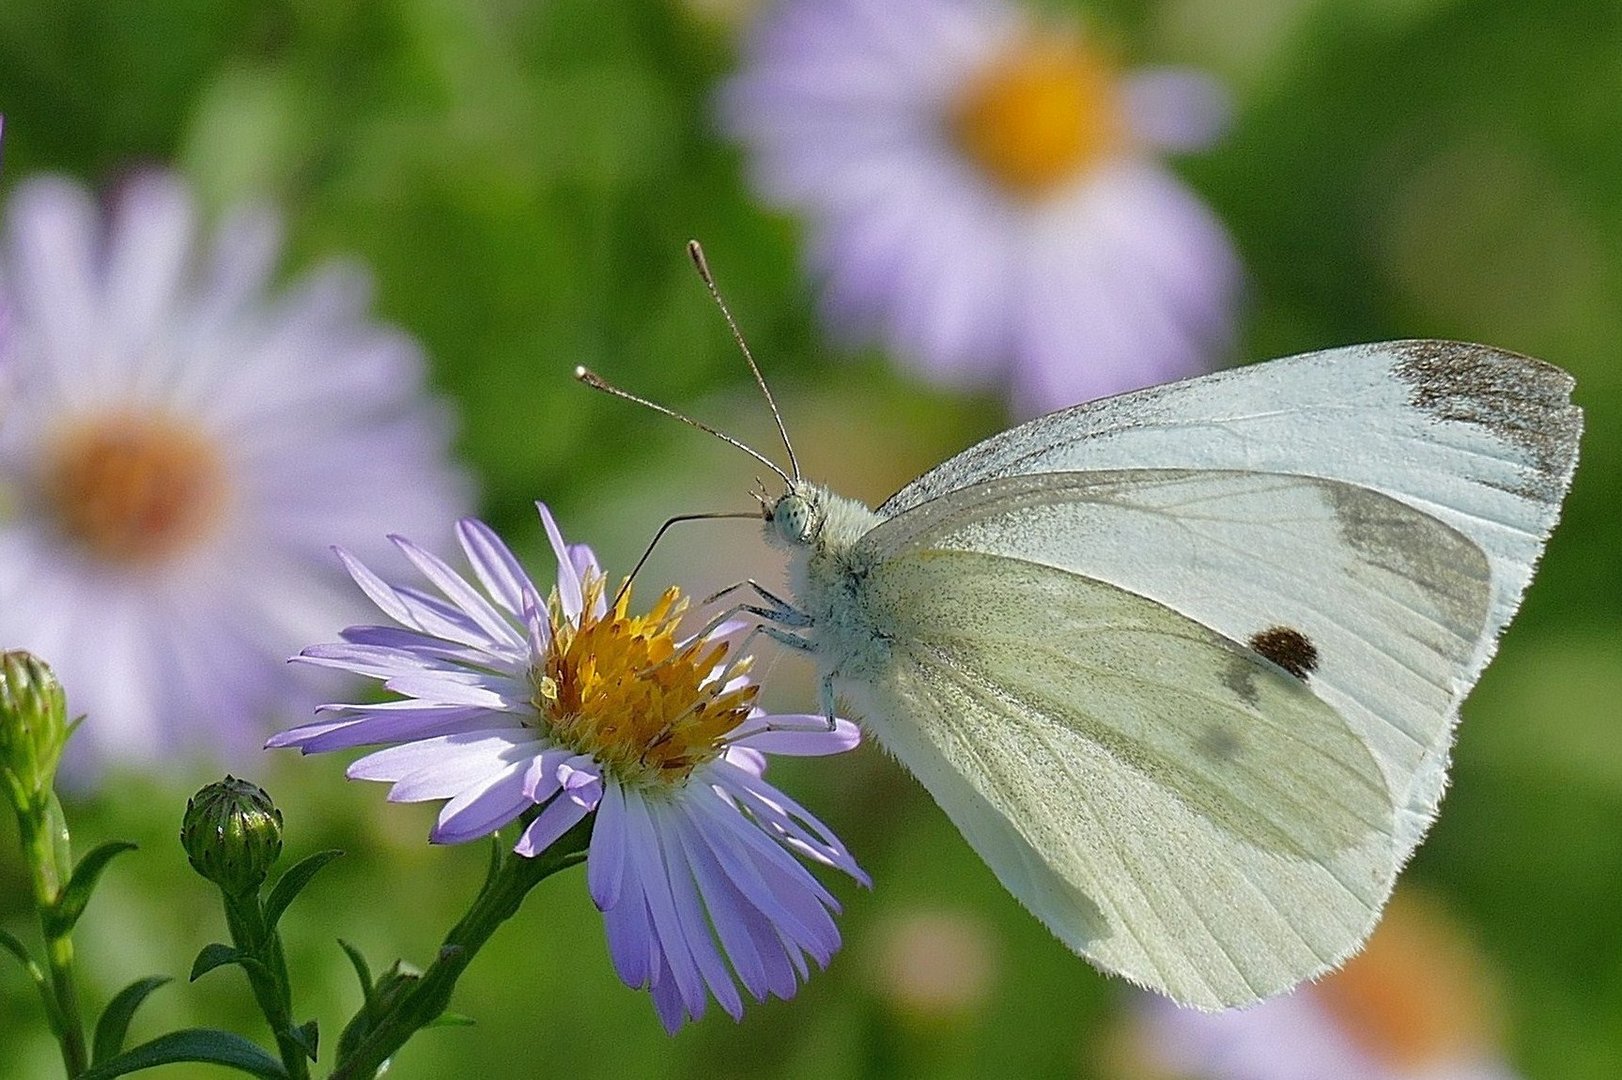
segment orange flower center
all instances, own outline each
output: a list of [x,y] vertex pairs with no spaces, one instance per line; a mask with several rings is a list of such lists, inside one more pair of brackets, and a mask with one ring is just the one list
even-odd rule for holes
[[1040,39],[1026,42],[989,66],[959,97],[950,114],[951,131],[964,152],[998,185],[1020,197],[1032,198],[1046,194],[1120,149],[1125,139],[1125,125],[1114,72],[1102,57],[1070,40]]
[[63,531],[90,552],[112,563],[149,564],[162,561],[196,544],[219,522],[227,491],[224,469],[212,443],[192,425],[164,416],[118,413],[81,421],[60,434],[46,456],[42,488],[47,503]]
[[[712,674],[730,649],[725,642],[679,642],[675,632],[687,605],[678,588],[669,588],[645,616],[627,616],[628,588],[601,619],[590,614],[594,603],[604,596],[604,579],[596,576],[585,581],[585,609],[577,627],[565,619],[555,596],[549,610],[553,640],[545,658],[532,670],[533,702],[555,739],[578,752],[591,755],[625,782],[643,785],[681,783],[698,766],[720,756],[724,737],[746,719],[759,688],[751,683],[728,690]],[[749,657],[733,665],[728,680],[748,671]]]
[[1495,1005],[1483,965],[1470,942],[1420,895],[1398,891],[1363,952],[1351,959],[1345,967],[1312,987],[1341,1022],[1342,1029],[1387,1064],[1408,1070],[1465,1059],[1494,1045]]

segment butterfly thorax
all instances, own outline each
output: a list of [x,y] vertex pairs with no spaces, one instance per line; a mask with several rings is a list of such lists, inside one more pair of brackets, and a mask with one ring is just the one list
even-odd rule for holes
[[872,556],[858,541],[884,519],[864,504],[810,483],[798,483],[768,508],[766,531],[769,541],[789,552],[789,583],[792,602],[810,621],[804,632],[825,672],[850,676],[878,661],[885,647],[883,629],[875,625],[864,597],[864,583],[871,569]]

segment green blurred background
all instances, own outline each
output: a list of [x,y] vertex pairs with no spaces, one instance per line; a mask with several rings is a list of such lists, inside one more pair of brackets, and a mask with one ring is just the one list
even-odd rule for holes
[[[42,169],[107,183],[141,163],[176,163],[216,207],[251,193],[274,197],[290,219],[290,273],[332,253],[358,256],[375,270],[381,314],[420,336],[463,416],[460,448],[482,483],[484,514],[544,567],[532,499],[552,502],[568,530],[622,569],[668,513],[746,507],[752,462],[692,432],[578,388],[567,375],[577,363],[769,444],[769,421],[680,247],[699,236],[775,385],[809,473],[875,501],[925,467],[1007,422],[996,399],[953,397],[897,375],[881,356],[835,357],[817,333],[795,222],[759,209],[742,185],[739,153],[713,133],[711,92],[734,63],[747,0],[124,0],[5,0],[0,6],[0,109],[7,115],[5,188]],[[1485,341],[1549,359],[1573,371],[1589,422],[1575,488],[1533,590],[1464,716],[1450,796],[1407,876],[1443,902],[1481,947],[1501,992],[1507,1058],[1527,1077],[1615,1078],[1622,1051],[1622,528],[1615,497],[1622,442],[1622,11],[1614,0],[1527,5],[1511,0],[1108,0],[1084,9],[1130,60],[1192,63],[1222,76],[1238,98],[1236,129],[1213,153],[1178,165],[1235,233],[1251,282],[1239,356],[1254,359],[1362,340],[1430,335]],[[1100,1076],[1126,990],[1071,956],[1005,894],[914,784],[873,747],[842,764],[785,765],[774,775],[837,829],[877,882],[871,894],[838,880],[847,946],[795,1001],[754,1007],[739,1026],[718,1015],[667,1039],[644,996],[617,983],[579,873],[547,882],[463,979],[455,1005],[479,1026],[424,1034],[401,1055],[396,1076]],[[291,857],[333,845],[348,850],[284,922],[302,1015],[318,1015],[330,1040],[358,1002],[336,936],[358,944],[378,967],[399,954],[423,963],[476,885],[485,851],[428,848],[432,808],[385,805],[381,787],[344,783],[340,759],[269,756],[247,766],[285,808]],[[70,807],[81,849],[110,837],[140,840],[143,850],[114,867],[77,935],[92,1002],[149,972],[183,976],[195,949],[224,933],[210,890],[190,874],[174,837],[186,793],[217,773],[185,762],[163,777],[116,776]],[[675,535],[649,567],[647,581],[681,580],[693,590],[775,569],[749,525],[723,523]],[[897,989],[894,956],[915,919],[947,920],[956,941],[954,985],[980,988],[949,1007],[926,1009]],[[204,1022],[260,1034],[245,986],[224,972],[159,992],[133,1034]],[[59,1068],[24,978],[0,964],[0,1077],[49,1077]],[[13,826],[0,823],[0,925],[31,937]],[[812,694],[804,665],[786,658],[772,672],[776,704],[803,709]]]

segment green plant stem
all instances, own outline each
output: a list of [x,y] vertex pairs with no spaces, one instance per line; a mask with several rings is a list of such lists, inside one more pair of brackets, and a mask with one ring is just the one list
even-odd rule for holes
[[53,794],[48,794],[28,813],[18,813],[22,845],[30,865],[35,906],[39,914],[52,990],[51,1024],[59,1042],[67,1077],[77,1077],[88,1068],[88,1056],[74,970],[74,950],[70,931],[62,928],[56,914],[65,882],[71,875],[71,850],[64,816]]
[[528,892],[550,875],[584,860],[593,819],[588,817],[534,859],[507,853],[500,867],[488,878],[466,914],[446,936],[436,958],[412,988],[378,1022],[355,1049],[331,1074],[330,1080],[372,1080],[386,1061],[416,1032],[442,1015],[448,1007],[457,980],[496,929],[516,913]]
[[309,1080],[308,1060],[305,1049],[293,1034],[291,987],[279,934],[266,926],[261,899],[257,890],[243,896],[232,896],[222,891],[227,925],[237,951],[258,963],[244,966],[253,994],[275,1038],[284,1066],[293,1080]]

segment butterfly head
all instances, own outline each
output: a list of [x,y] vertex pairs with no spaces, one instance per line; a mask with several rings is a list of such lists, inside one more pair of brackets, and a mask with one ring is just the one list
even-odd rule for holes
[[814,546],[821,532],[825,518],[823,492],[814,486],[802,483],[792,485],[788,491],[765,506],[765,518],[770,536],[790,546]]
[[841,496],[818,484],[799,480],[791,481],[787,491],[774,499],[762,498],[767,540],[782,548],[825,554],[847,552],[865,534],[881,522],[880,516],[860,502]]

